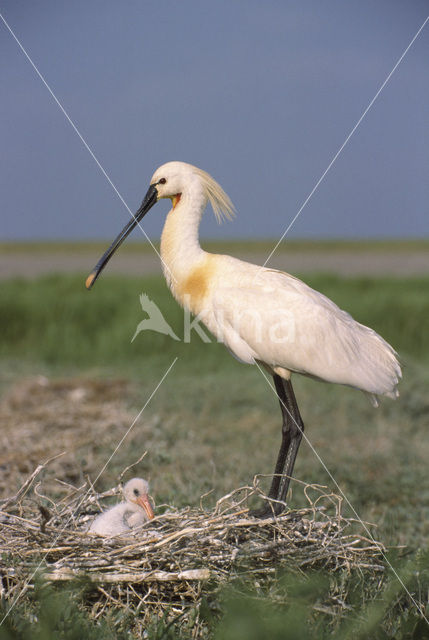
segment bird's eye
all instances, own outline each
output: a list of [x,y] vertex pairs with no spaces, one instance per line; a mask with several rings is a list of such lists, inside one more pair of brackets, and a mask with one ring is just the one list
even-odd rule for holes
[[139,495],[139,492],[137,488],[136,487],[133,491],[134,495],[137,495],[135,496]]
[[158,184],[166,184],[167,181],[166,178],[161,178],[158,182]]

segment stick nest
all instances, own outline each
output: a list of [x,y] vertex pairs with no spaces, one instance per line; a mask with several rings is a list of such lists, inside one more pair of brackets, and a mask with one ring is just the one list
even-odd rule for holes
[[0,536],[4,562],[0,570],[3,596],[10,601],[32,587],[38,571],[42,571],[46,580],[57,583],[84,577],[92,586],[92,595],[87,601],[95,618],[111,607],[133,609],[142,625],[156,615],[182,614],[197,609],[203,597],[233,577],[247,575],[258,581],[274,582],[277,570],[283,566],[296,569],[327,568],[334,573],[342,570],[383,576],[382,545],[357,532],[357,522],[341,515],[341,499],[333,494],[326,494],[321,486],[302,485],[308,507],[296,510],[287,510],[283,515],[259,520],[250,516],[247,507],[248,498],[260,492],[257,481],[250,487],[243,487],[220,499],[213,510],[204,509],[202,498],[199,508],[176,509],[164,504],[156,509],[163,512],[128,536],[104,538],[86,532],[88,525],[101,508],[104,498],[121,494],[119,486],[99,495],[89,483],[77,488],[61,483],[65,495],[56,502],[43,494],[37,478],[46,465],[39,465],[16,495],[0,502]]

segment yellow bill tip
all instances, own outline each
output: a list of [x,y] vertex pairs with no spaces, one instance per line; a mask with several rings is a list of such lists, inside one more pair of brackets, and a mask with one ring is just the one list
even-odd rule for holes
[[92,272],[87,278],[85,282],[85,287],[89,290],[90,290],[92,286],[95,279],[96,273],[97,272]]

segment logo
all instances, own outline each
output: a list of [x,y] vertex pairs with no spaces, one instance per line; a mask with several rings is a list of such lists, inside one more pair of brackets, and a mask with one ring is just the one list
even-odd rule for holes
[[210,326],[218,342],[224,343],[233,351],[238,344],[246,345],[257,352],[262,353],[271,346],[276,344],[293,345],[296,337],[295,330],[295,318],[292,310],[281,308],[271,308],[266,305],[262,309],[250,308],[243,308],[232,300],[225,300],[222,308],[217,308],[216,313],[209,308],[197,316],[193,317],[189,310],[185,300],[184,311],[183,338],[179,337],[168,322],[155,302],[142,292],[139,299],[143,311],[147,316],[137,326],[131,342],[135,340],[139,333],[143,331],[154,331],[168,336],[175,340],[190,343],[192,331],[196,332],[202,341],[208,343],[212,342],[212,337],[202,328],[201,324],[210,319]]
[[140,322],[137,327],[131,342],[133,342],[139,333],[146,330],[150,330],[167,335],[177,341],[181,341],[165,319],[159,308],[146,294],[142,293],[140,296],[140,303],[143,311],[149,316]]

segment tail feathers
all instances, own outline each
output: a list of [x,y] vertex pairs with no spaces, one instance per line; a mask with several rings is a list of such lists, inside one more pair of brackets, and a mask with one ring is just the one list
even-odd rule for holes
[[[375,409],[380,405],[379,398],[376,394],[364,391],[363,393],[367,396],[370,402]],[[398,398],[400,396],[399,391],[398,389],[394,389],[393,391],[384,392],[382,395],[389,398],[394,399]]]
[[[374,408],[378,408],[379,404],[380,404],[379,399],[379,398],[376,394],[364,391],[363,393],[367,396],[370,402]],[[393,391],[388,391],[383,393],[382,395],[391,398],[391,399],[395,399],[399,397],[399,390],[395,388]]]
[[374,407],[378,407],[379,401],[378,396],[385,396],[394,399],[399,396],[398,385],[402,376],[401,367],[396,352],[384,339],[371,329],[360,325],[363,339],[361,343],[360,355],[359,359],[362,373],[365,372],[362,378],[366,378],[366,383],[360,387],[366,394]]
[[378,397],[374,394],[366,392],[363,392],[367,397],[371,404],[374,408],[378,408],[379,404],[379,402]]
[[364,392],[368,397],[374,407],[379,407],[379,396],[384,396],[393,399],[398,398],[400,394],[397,387],[402,377],[402,371],[395,351],[391,348],[390,352],[384,353],[385,358],[380,358],[377,363],[378,366],[372,368],[369,377],[371,381],[367,388]]

